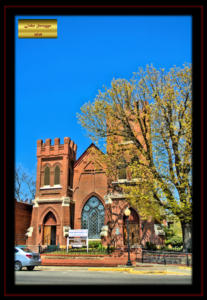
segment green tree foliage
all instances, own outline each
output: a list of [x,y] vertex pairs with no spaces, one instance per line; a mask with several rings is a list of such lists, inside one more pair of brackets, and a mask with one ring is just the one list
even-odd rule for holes
[[107,141],[107,152],[103,159],[107,167],[108,173],[112,178],[117,176],[120,159],[124,157],[128,157],[128,174],[133,184],[122,185],[122,189],[131,204],[137,208],[142,216],[146,217],[151,215],[158,219],[162,219],[165,214],[177,216],[181,222],[184,242],[184,249],[190,247],[190,227],[192,216],[192,88],[191,65],[185,65],[181,68],[174,67],[167,71],[163,69],[158,70],[152,66],[147,66],[145,70],[140,68],[130,80],[121,79],[113,80],[110,87],[100,91],[94,101],[86,103],[82,108],[78,118],[82,126],[87,129],[90,137],[97,143]]

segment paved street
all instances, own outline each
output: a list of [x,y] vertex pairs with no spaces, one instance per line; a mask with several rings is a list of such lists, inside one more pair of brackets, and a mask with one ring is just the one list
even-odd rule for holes
[[191,284],[191,277],[190,273],[185,271],[180,273],[171,274],[165,273],[167,274],[156,273],[140,274],[139,271],[133,270],[129,272],[117,269],[111,269],[110,271],[105,268],[101,271],[101,269],[92,268],[60,267],[45,267],[41,266],[31,271],[24,270],[15,272],[15,284],[20,285],[42,285],[46,284],[57,285],[100,285],[100,284],[107,285],[124,285],[131,284],[129,285],[148,284],[162,284]]

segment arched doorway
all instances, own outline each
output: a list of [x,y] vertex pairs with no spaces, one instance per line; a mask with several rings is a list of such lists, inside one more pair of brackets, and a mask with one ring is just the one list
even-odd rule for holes
[[84,206],[82,211],[81,222],[81,228],[84,229],[88,229],[88,238],[91,239],[100,239],[100,235],[101,229],[104,224],[104,217],[105,213],[103,204],[102,203],[97,197],[93,196],[88,200]]
[[57,225],[56,219],[53,213],[51,212],[52,211],[48,212],[44,218],[43,223],[43,229],[44,227],[43,234],[43,244],[46,245],[56,245],[56,223]]
[[[140,243],[140,234],[139,221],[139,217],[136,211],[132,208],[130,208],[131,213],[129,217],[129,241],[131,246],[135,245],[139,245]],[[123,217],[123,231],[124,243],[126,246],[127,242],[127,223],[126,221],[127,219],[125,215]]]

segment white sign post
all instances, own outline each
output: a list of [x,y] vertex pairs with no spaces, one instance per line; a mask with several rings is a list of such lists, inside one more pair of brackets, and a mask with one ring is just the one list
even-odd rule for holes
[[[84,239],[82,238],[86,239],[87,253],[88,251],[88,229],[79,229],[75,230],[69,230],[69,234],[67,238],[67,253],[68,251],[69,244],[71,239],[69,238],[75,238]],[[79,239],[79,244],[78,244],[75,246],[82,247],[81,241]]]

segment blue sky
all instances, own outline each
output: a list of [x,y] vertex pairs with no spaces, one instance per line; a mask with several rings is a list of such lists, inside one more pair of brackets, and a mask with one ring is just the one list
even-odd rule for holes
[[[63,144],[64,137],[68,136],[78,145],[77,158],[84,152],[91,142],[86,133],[77,120],[76,113],[80,111],[80,107],[87,101],[92,101],[105,84],[108,88],[113,78],[123,78],[130,79],[140,66],[144,67],[151,63],[156,67],[169,68],[175,65],[181,66],[192,61],[192,20],[190,16],[45,16],[16,16],[15,25],[15,165],[21,164],[33,175],[36,171],[36,144],[38,139],[51,138],[53,143],[55,137],[59,137]],[[58,29],[58,37],[54,39],[18,39],[18,19],[45,19],[57,19]]]

